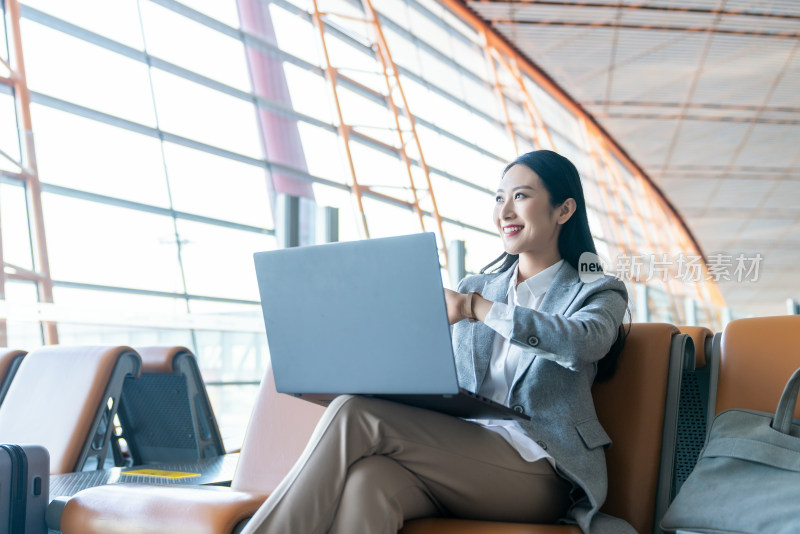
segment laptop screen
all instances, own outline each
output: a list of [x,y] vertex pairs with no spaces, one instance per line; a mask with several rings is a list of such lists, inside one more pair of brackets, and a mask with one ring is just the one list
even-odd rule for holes
[[327,393],[436,394],[458,393],[458,387],[435,236],[431,233],[285,249],[258,253],[254,257],[272,366],[278,391],[295,394]]

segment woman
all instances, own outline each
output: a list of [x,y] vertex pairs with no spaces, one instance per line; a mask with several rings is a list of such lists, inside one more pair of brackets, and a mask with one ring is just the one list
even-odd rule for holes
[[460,385],[506,404],[531,417],[530,422],[492,421],[467,421],[439,413],[375,399],[349,396],[338,397],[327,409],[301,458],[245,528],[245,533],[395,533],[405,521],[420,517],[443,516],[502,521],[547,523],[565,519],[590,534],[635,532],[624,522],[596,513],[607,495],[604,448],[611,442],[596,418],[590,390],[600,362],[614,363],[624,341],[620,325],[628,302],[623,282],[607,276],[584,284],[577,274],[578,259],[583,252],[594,252],[578,170],[566,159],[551,151],[535,151],[519,157],[505,169],[496,198],[494,217],[506,253],[489,266],[500,264],[495,272],[466,277],[456,291],[446,291],[447,316],[452,325],[456,363]]

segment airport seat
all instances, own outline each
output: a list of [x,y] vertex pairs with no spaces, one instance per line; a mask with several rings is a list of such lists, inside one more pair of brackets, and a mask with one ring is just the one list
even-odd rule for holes
[[[598,417],[614,443],[606,452],[609,482],[608,495],[602,511],[613,516],[625,519],[641,534],[661,532],[657,525],[667,508],[677,425],[678,400],[682,371],[687,361],[694,359],[693,343],[688,335],[680,333],[674,325],[660,323],[638,323],[632,325],[615,374],[610,381],[594,384],[593,391]],[[409,521],[400,532],[406,534],[579,534],[581,529],[571,525],[532,525],[431,518]]]
[[712,357],[712,352],[718,345],[721,334],[714,334],[709,328],[698,326],[678,326],[680,331],[692,337],[695,349],[695,361],[684,369],[681,384],[676,455],[672,486],[670,492],[670,503],[696,464],[700,452],[705,443],[708,412],[708,398]]
[[[709,426],[715,415],[727,409],[738,408],[774,413],[785,384],[796,369],[800,367],[800,322],[800,316],[773,316],[732,320],[722,332],[719,350],[714,352],[713,356],[709,402]],[[796,407],[794,418],[800,417],[800,407]]]
[[[178,346],[168,347],[135,347],[142,360],[142,373],[139,378],[129,377],[125,379],[120,399],[118,415],[122,432],[120,438],[124,439],[130,453],[132,465],[187,462],[223,455],[225,451],[219,430],[195,356],[188,348]],[[123,465],[119,447],[114,447],[116,465]]]
[[63,534],[108,534],[136,532],[140,534],[167,533],[177,532],[199,534],[227,534],[234,531],[235,526],[247,521],[290,469],[299,457],[324,411],[322,407],[276,392],[272,371],[268,368],[257,397],[242,446],[238,463],[230,488],[219,488],[212,492],[201,486],[159,486],[136,484],[119,484],[89,488],[78,493],[67,502],[61,513],[60,527]]
[[[32,443],[42,445],[49,451],[51,475],[103,467],[123,382],[126,376],[139,376],[142,363],[137,353],[129,347],[83,347],[52,345],[36,349],[27,354],[20,365],[0,408],[0,443]],[[97,466],[91,464],[91,459],[96,459]]]
[[0,350],[0,404],[2,404],[4,398],[14,376],[27,351],[4,348]]
[[[111,534],[133,532],[148,534],[172,532],[172,525],[182,525],[180,532],[228,534],[232,525],[242,525],[280,481],[300,455],[323,411],[320,407],[275,392],[270,370],[261,387],[242,448],[240,460],[230,491],[222,497],[228,504],[216,507],[214,526],[207,522],[199,525],[193,518],[196,510],[199,517],[211,497],[200,488],[158,487],[128,484],[92,488],[80,492],[67,502],[59,523],[64,534]],[[662,450],[667,458],[674,458],[674,442],[681,371],[692,344],[689,336],[680,334],[675,326],[664,324],[636,324],[632,326],[616,375],[608,382],[595,385],[594,390],[598,413],[615,444],[607,451],[610,492],[603,511],[627,519],[641,533],[650,532],[666,506],[670,464],[662,461]],[[576,526],[524,525],[448,519],[424,519],[409,522],[401,532],[409,534],[458,532],[462,534],[581,534]]]

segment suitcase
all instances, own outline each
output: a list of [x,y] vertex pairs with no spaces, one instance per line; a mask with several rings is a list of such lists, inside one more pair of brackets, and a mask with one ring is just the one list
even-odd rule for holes
[[45,448],[37,445],[17,445],[1,444],[0,449],[0,534],[47,534],[48,530],[45,521],[45,513],[48,502],[49,486],[49,454]]

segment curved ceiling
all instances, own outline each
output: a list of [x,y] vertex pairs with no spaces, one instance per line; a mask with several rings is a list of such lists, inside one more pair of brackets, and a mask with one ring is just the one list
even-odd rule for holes
[[[653,1],[593,0],[589,1],[519,0],[513,1],[465,0],[466,5],[558,83],[601,124],[658,185],[689,226],[710,262],[719,262],[719,286],[734,316],[786,314],[788,298],[800,298],[800,219],[800,2],[793,0],[657,0]],[[736,265],[746,268],[736,273]]]

